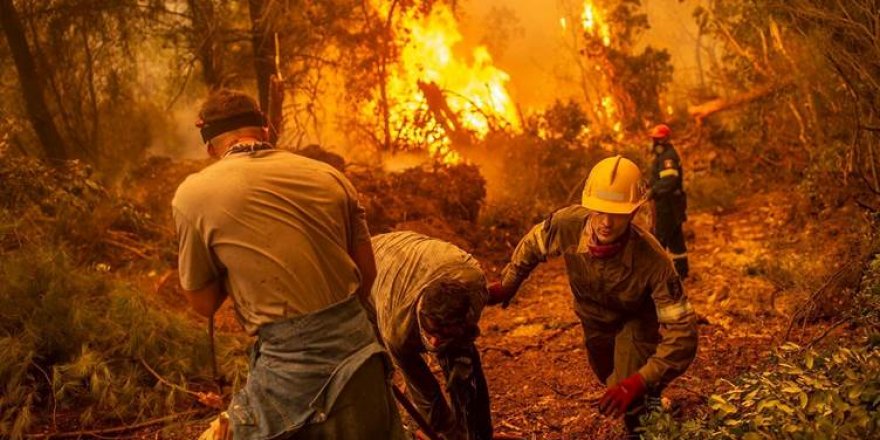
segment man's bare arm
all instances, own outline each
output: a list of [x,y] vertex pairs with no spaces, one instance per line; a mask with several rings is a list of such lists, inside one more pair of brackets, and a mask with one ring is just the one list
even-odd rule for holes
[[361,283],[357,294],[362,301],[369,302],[371,289],[376,277],[377,270],[371,241],[365,241],[354,246],[351,253],[351,257],[357,266],[361,276]]
[[196,290],[184,290],[184,294],[192,308],[201,315],[206,317],[211,318],[220,307],[227,297],[227,293],[220,281],[214,280],[204,287]]
[[356,294],[364,309],[368,319],[372,325],[378,341],[382,341],[381,333],[378,327],[378,318],[376,309],[371,297],[371,290],[377,274],[376,264],[371,241],[367,240],[355,245],[350,253],[350,255],[358,268],[361,275],[361,284]]

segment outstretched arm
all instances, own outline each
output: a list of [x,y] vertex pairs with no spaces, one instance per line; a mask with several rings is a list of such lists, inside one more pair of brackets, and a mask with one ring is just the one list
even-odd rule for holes
[[375,328],[377,335],[379,335],[376,309],[371,297],[371,290],[377,274],[376,264],[371,241],[367,240],[359,243],[354,246],[350,253],[351,257],[355,263],[361,275],[361,283],[356,293],[366,312],[368,318]]
[[543,222],[534,226],[520,241],[514,251],[510,261],[502,271],[502,279],[500,285],[490,286],[490,300],[491,304],[501,303],[506,306],[518,290],[520,286],[528,277],[533,269],[540,263],[544,262],[549,258],[561,255],[561,249],[555,227],[553,215]]

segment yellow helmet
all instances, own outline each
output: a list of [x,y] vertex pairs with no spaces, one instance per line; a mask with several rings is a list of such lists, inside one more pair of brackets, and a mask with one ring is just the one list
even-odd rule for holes
[[604,159],[596,164],[591,171],[585,185],[582,197],[582,205],[593,211],[612,214],[631,214],[642,204],[641,173],[637,165],[632,161],[619,155]]

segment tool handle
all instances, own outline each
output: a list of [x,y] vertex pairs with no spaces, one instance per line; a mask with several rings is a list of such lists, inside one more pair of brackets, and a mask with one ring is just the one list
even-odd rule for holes
[[424,434],[431,440],[441,440],[438,434],[433,430],[429,424],[410,401],[408,399],[400,388],[394,384],[390,384],[394,395],[398,401],[415,421]]

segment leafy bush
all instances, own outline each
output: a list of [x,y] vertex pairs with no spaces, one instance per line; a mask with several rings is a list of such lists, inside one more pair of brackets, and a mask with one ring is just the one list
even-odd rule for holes
[[[141,293],[104,275],[73,265],[70,258],[55,248],[28,246],[4,255],[0,263],[0,364],[0,437],[21,438],[37,420],[52,420],[56,412],[72,410],[79,415],[79,425],[86,426],[107,423],[131,423],[150,416],[165,415],[193,402],[184,395],[159,384],[144,366],[144,362],[172,383],[185,384],[192,378],[208,384],[210,362],[208,344],[204,330],[180,314],[162,310]],[[225,337],[220,345],[224,371],[245,372],[239,356],[242,344]]]
[[668,414],[655,413],[649,417],[648,430],[642,435],[648,439],[675,439],[682,438],[705,439],[859,439],[874,438],[880,429],[880,347],[870,344],[855,348],[842,347],[822,354],[789,343],[780,348],[771,360],[772,367],[766,371],[749,373],[730,384],[731,390],[710,397],[709,404],[713,412],[709,417],[681,422],[675,420]]
[[684,438],[693,439],[857,439],[876,438],[880,431],[880,322],[880,256],[875,255],[867,269],[860,289],[846,313],[855,328],[864,329],[864,338],[849,346],[841,345],[823,352],[789,343],[776,350],[763,370],[755,370],[731,382],[724,382],[730,389],[709,398],[710,413],[685,421],[676,420],[668,413],[654,413],[649,416],[643,438],[655,440]]
[[[11,250],[27,245],[62,245],[73,251],[80,263],[93,263],[101,261],[121,261],[131,254],[125,248],[148,247],[142,242],[156,240],[168,235],[149,213],[129,200],[117,197],[94,179],[92,168],[78,161],[68,161],[53,168],[35,158],[19,155],[0,144],[0,206],[0,252]],[[113,239],[110,235],[123,236],[125,243],[120,244],[120,239]]]

